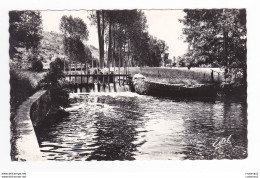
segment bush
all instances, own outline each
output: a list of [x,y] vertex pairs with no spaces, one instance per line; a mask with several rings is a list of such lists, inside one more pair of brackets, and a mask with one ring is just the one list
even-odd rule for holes
[[40,60],[36,60],[32,62],[32,70],[38,72],[42,71],[43,69],[43,65],[41,61]]
[[50,90],[52,106],[57,109],[61,107],[64,108],[68,107],[69,105],[69,90],[67,89],[63,86],[58,86],[54,87],[51,87]]
[[58,57],[55,61],[50,64],[50,70],[46,78],[47,82],[49,85],[50,92],[52,100],[52,106],[55,108],[63,107],[67,107],[69,105],[69,101],[68,96],[69,98],[69,92],[65,87],[63,82],[62,82],[64,78],[63,68],[64,64],[64,61],[59,58]]

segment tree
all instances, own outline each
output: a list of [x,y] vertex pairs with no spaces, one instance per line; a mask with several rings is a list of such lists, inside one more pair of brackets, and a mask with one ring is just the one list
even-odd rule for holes
[[89,33],[87,27],[87,26],[83,20],[79,18],[74,18],[71,16],[67,17],[69,16],[64,15],[61,19],[60,28],[64,36],[63,40],[65,53],[69,58],[70,60],[75,61],[82,62],[82,63],[86,62],[86,57],[87,55],[85,50],[85,46],[82,41],[84,40],[88,40],[88,37]]
[[85,63],[87,59],[87,55],[85,50],[85,46],[79,38],[73,39],[75,38],[69,37],[64,39],[64,45],[65,53],[69,58],[70,60],[79,62],[84,63]]
[[[144,31],[146,27],[146,19],[143,13],[139,10],[99,10],[94,13],[90,14],[90,19],[94,25],[97,25],[99,41],[100,63],[102,66],[104,63],[104,51],[105,53],[104,46],[106,42],[108,45],[108,55],[107,64],[113,63],[114,64],[116,63],[115,59],[117,59],[117,66],[121,65],[127,62],[125,58],[128,57],[129,59],[132,54],[133,57],[134,49],[134,44],[139,38]],[[127,46],[129,51],[125,51]],[[131,55],[129,52],[131,49]]]
[[104,66],[104,44],[106,23],[105,14],[104,10],[96,10],[95,13],[91,13],[89,17],[89,18],[92,22],[92,24],[97,25],[98,34],[99,46],[99,58],[100,68],[103,68]]
[[108,54],[107,61],[108,67],[112,63],[114,67],[119,66],[118,70],[120,73],[120,67],[124,67],[125,72],[128,65],[140,65],[159,66],[161,59],[161,55],[165,53],[169,49],[163,40],[158,40],[151,36],[147,32],[147,22],[146,17],[141,10],[99,10],[92,13],[89,17],[93,24],[97,26],[99,41],[100,63],[102,68],[105,63],[104,55],[105,51],[104,45],[107,44],[108,45],[107,52]]
[[42,20],[41,15],[39,11],[31,11],[27,10],[29,11],[10,11],[9,14],[9,30],[10,36],[9,40],[10,44],[9,54],[11,59],[18,53],[17,48],[18,47],[24,48],[27,50],[31,49],[33,52],[37,52],[38,47],[42,38]]
[[61,31],[67,39],[68,38],[79,39],[83,41],[84,40],[88,40],[89,30],[88,32],[87,26],[83,20],[77,17],[73,18],[72,16],[67,17],[69,16],[64,15],[61,19],[60,28]]
[[218,65],[224,68],[227,72],[231,73],[233,71],[242,70],[244,78],[244,81],[246,81],[246,55],[247,51],[246,46],[246,31],[247,33],[246,24],[246,9],[214,9],[210,10],[204,9],[197,9],[195,10],[184,10],[186,13],[185,19],[180,21],[186,26],[183,30],[183,32],[186,36],[186,40],[190,45],[190,51],[188,56],[192,57],[192,62],[196,64],[211,64],[213,67]]
[[45,79],[45,82],[48,83],[49,86],[48,87],[50,92],[51,98],[51,103],[52,107],[58,109],[62,107],[64,108],[69,106],[69,90],[65,87],[64,86],[64,75],[63,71],[64,67],[64,62],[62,59],[58,58],[56,58],[55,61],[51,62],[50,65],[50,70],[47,75]]

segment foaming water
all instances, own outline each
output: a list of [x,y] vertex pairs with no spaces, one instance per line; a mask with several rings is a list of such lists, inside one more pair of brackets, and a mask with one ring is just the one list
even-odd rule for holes
[[[47,122],[36,129],[37,135],[41,149],[45,157],[50,160],[139,160],[198,159],[242,159],[247,157],[247,130],[246,103],[232,100],[218,101],[213,99],[200,101],[192,100],[178,100],[139,95],[131,92],[105,92],[81,93],[76,93],[70,94],[71,106],[65,110],[70,114],[59,118],[50,118],[52,122]],[[219,148],[214,147],[214,144],[218,139],[227,138],[231,135],[230,143]]]
[[102,96],[119,97],[137,97],[141,98],[146,96],[143,96],[136,93],[128,91],[124,92],[100,92],[84,93],[85,92],[77,93],[70,93],[69,98],[80,98],[90,96]]

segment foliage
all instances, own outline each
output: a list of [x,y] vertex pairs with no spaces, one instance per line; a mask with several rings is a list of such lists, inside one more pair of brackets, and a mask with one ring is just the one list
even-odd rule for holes
[[50,89],[50,93],[52,101],[52,107],[57,108],[63,107],[67,107],[69,105],[69,101],[68,99],[69,95],[69,91],[65,88],[63,84],[64,80],[64,75],[63,71],[64,65],[64,61],[59,58],[58,58],[50,64],[50,70],[46,78],[45,82],[49,84],[48,88]]
[[[146,65],[151,66],[155,66],[153,67],[157,66],[158,67],[162,61],[162,55],[166,53],[165,52],[168,50],[168,46],[164,43],[166,42],[162,40],[158,40],[152,36],[151,35],[149,42],[149,48],[150,46],[149,53],[150,53],[149,58],[146,63]],[[165,60],[167,60],[166,58]]]
[[43,72],[39,73],[28,71],[22,71],[16,70],[11,67],[10,68],[10,100],[11,108],[14,108],[20,104],[24,101],[35,92],[38,91],[36,90],[40,87],[39,85],[40,81],[44,79],[46,74],[46,73]]
[[10,97],[11,95],[10,102],[11,106],[17,105],[19,102],[19,105],[21,101],[23,101],[32,94],[33,94],[34,90],[32,86],[31,85],[29,78],[21,78],[18,73],[14,70],[10,70]]
[[41,62],[46,62],[44,63],[51,61],[54,57],[54,59],[57,57],[61,57],[61,58],[65,57],[64,54],[63,39],[63,35],[55,32],[49,32],[43,31],[43,37],[41,41],[41,43],[39,47],[39,52],[42,57],[43,57],[43,61]]
[[65,54],[69,57],[70,60],[85,63],[87,59],[87,54],[85,50],[85,47],[81,40],[79,38],[75,38],[67,37],[69,38],[65,38],[64,41]]
[[199,9],[193,10],[187,9],[189,10],[184,10],[186,13],[185,19],[180,21],[186,26],[183,30],[183,32],[186,36],[186,40],[190,45],[190,50],[187,56],[193,63],[193,65],[210,64],[213,66],[221,66],[225,68],[227,73],[231,71],[232,68],[234,68],[242,70],[244,78],[246,79],[246,52],[247,54],[246,43],[247,39],[246,34],[246,9]]
[[86,62],[89,63],[91,63],[92,57],[92,53],[89,47],[87,46],[85,46]]
[[50,86],[55,86],[59,85],[59,79],[60,81],[63,77],[64,79],[64,72],[63,74],[64,65],[64,61],[62,59],[58,58],[56,58],[55,61],[51,62],[50,65],[50,70],[48,74],[48,82],[52,85]]
[[32,70],[38,72],[42,71],[43,69],[43,65],[41,61],[42,60],[34,60],[32,63]]
[[83,20],[79,18],[78,17],[74,18],[71,16],[67,17],[69,16],[63,15],[61,19],[60,28],[61,32],[63,33],[66,38],[70,38],[83,40],[88,40],[88,37],[89,33],[87,27],[87,26]]
[[64,36],[63,40],[65,53],[69,58],[70,60],[75,61],[82,62],[86,62],[86,58],[87,54],[86,55],[85,47],[82,41],[84,40],[88,40],[88,37],[89,33],[87,27],[87,26],[83,20],[79,18],[74,18],[71,16],[67,17],[69,16],[64,15],[61,19],[60,28]]
[[9,40],[10,44],[9,54],[11,59],[16,55],[18,54],[18,52],[16,48],[19,47],[27,49],[27,50],[32,49],[34,53],[36,52],[41,39],[42,39],[42,20],[41,15],[39,11],[32,11],[26,10],[28,11],[10,11],[9,14],[9,30],[10,36]]
[[141,10],[100,10],[95,13],[90,14],[90,18],[93,24],[97,25],[99,39],[100,59],[101,66],[104,59],[104,44],[107,43],[108,45],[108,54],[107,65],[112,64],[119,67],[124,66],[125,68],[126,64],[131,66],[140,65],[159,66],[161,60],[161,55],[167,51],[167,46],[164,41],[158,40],[151,36],[147,32],[147,22],[146,18],[144,14]]

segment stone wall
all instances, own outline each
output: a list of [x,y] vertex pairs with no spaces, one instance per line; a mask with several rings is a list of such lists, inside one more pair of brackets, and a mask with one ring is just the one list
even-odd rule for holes
[[12,148],[13,149],[11,153],[12,160],[19,161],[39,161],[43,160],[42,154],[40,150],[36,135],[33,126],[36,126],[40,120],[44,119],[50,109],[50,93],[46,90],[40,90],[20,105],[15,116],[12,128],[12,136],[11,140]]

